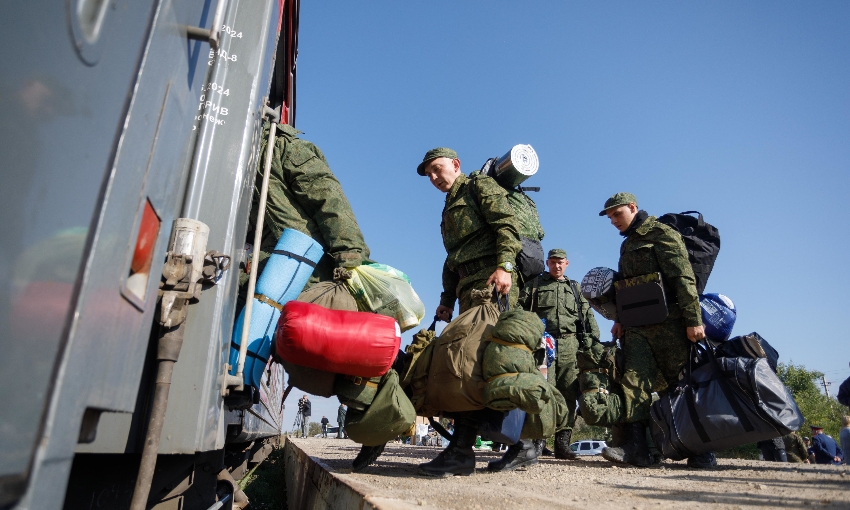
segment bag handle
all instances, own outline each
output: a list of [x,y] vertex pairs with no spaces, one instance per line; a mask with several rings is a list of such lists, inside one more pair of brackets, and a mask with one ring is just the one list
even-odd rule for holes
[[686,211],[681,213],[679,213],[684,215],[689,214],[696,214],[698,217],[698,227],[702,229],[705,225],[704,221],[703,216],[700,212],[696,211]]
[[438,319],[437,315],[435,315],[431,324],[428,328],[428,331],[435,331],[436,327],[436,323],[437,323],[439,319]]
[[434,420],[433,417],[428,417],[429,422],[432,427],[439,434],[444,437],[450,441],[454,440],[453,439],[453,434],[450,434],[439,422]]
[[500,313],[506,312],[510,310],[508,295],[502,295],[498,293],[494,287],[493,292],[497,306]]

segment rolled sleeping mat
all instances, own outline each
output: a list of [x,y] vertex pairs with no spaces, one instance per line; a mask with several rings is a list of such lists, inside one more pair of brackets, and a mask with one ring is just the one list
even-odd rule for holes
[[493,165],[490,171],[492,177],[502,186],[510,189],[518,186],[527,179],[536,173],[539,167],[539,162],[538,157],[531,145],[523,144],[519,144],[512,147],[510,151],[498,159]]
[[[305,234],[293,229],[284,229],[256,284],[248,342],[248,349],[243,373],[245,383],[258,388],[265,367],[271,354],[272,342],[283,305],[299,296],[324,252],[320,244]],[[236,375],[244,317],[244,307],[238,317],[234,326],[230,355],[231,374]]]
[[702,319],[705,327],[705,335],[711,340],[717,342],[724,342],[729,339],[736,320],[736,308],[733,302],[726,295],[710,293],[699,296]]
[[580,285],[582,294],[588,301],[591,307],[608,320],[617,320],[617,309],[615,301],[616,291],[613,283],[618,279],[618,274],[615,270],[604,267],[597,267],[590,270],[583,278]]

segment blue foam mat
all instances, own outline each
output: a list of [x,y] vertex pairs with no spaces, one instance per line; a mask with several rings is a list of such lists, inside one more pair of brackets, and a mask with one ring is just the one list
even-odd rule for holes
[[[313,272],[314,266],[285,254],[273,253],[269,258],[257,282],[255,291],[282,305],[299,295]],[[271,353],[274,334],[280,314],[279,310],[254,298],[248,341],[248,354],[245,361],[244,373],[245,383],[258,387],[267,361]],[[305,234],[293,229],[285,229],[275,247],[275,251],[288,252],[311,261],[316,265],[324,253],[321,245]],[[244,308],[240,313],[234,326],[230,355],[231,374],[235,375],[237,369],[239,348],[244,320]]]

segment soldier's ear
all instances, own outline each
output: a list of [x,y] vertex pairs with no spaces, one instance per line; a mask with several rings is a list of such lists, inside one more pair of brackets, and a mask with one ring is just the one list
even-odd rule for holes
[[459,158],[456,158],[452,160],[452,163],[456,171],[460,171],[461,163],[461,162]]

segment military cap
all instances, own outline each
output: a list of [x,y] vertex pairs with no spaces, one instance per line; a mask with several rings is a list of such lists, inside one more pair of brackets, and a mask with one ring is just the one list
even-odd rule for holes
[[813,430],[823,430],[823,428],[819,426],[815,425],[811,425],[810,428]]
[[549,250],[547,259],[548,258],[558,258],[567,259],[567,254],[565,250],[557,248],[556,248],[554,249]]
[[608,199],[605,203],[604,208],[599,214],[599,216],[605,216],[609,209],[632,203],[635,203],[637,206],[637,198],[633,194],[624,192],[619,192],[614,195]]
[[427,151],[422,161],[417,168],[417,173],[423,177],[425,174],[425,166],[432,160],[441,157],[446,157],[452,159],[458,159],[457,153],[452,149],[444,147],[438,147]]

